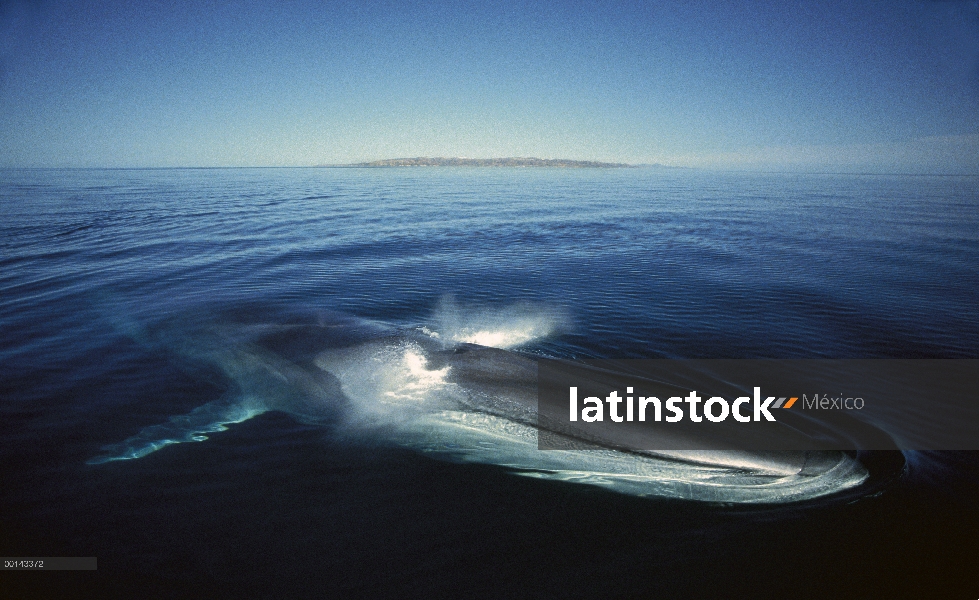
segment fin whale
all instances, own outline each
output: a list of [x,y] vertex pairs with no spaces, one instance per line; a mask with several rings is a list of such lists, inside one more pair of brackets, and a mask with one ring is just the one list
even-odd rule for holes
[[[857,459],[844,452],[759,452],[720,450],[656,452],[625,451],[597,440],[577,440],[573,432],[559,431],[569,441],[563,450],[539,450],[535,358],[512,350],[450,340],[427,327],[401,328],[324,312],[266,322],[238,314],[135,329],[134,338],[155,349],[164,348],[177,359],[205,366],[219,374],[229,387],[221,398],[157,425],[151,425],[121,443],[105,446],[102,454],[87,461],[90,465],[142,457],[174,443],[206,441],[208,435],[268,411],[283,411],[304,422],[329,424],[353,435],[381,438],[445,460],[497,464],[523,476],[592,485],[627,494],[732,503],[780,503],[809,499],[853,488],[867,480],[869,474]],[[496,334],[484,339],[504,339]]]

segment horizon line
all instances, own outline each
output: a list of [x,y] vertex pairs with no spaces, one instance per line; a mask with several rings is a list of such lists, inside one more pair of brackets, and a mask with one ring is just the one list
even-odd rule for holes
[[[191,165],[167,166],[0,166],[0,170],[51,170],[125,170],[130,171],[153,170],[222,170],[245,169],[323,169],[336,168],[353,169],[402,168],[464,168],[468,165],[371,166],[366,162],[308,165],[231,165],[215,166]],[[670,165],[659,163],[620,163],[627,167],[636,168],[656,168],[727,173],[819,175],[903,176],[942,177],[979,177],[979,173],[906,172],[898,171],[842,171],[767,169],[744,169],[716,167],[677,165]],[[556,169],[567,169],[567,167],[547,166],[526,167],[516,166],[470,167],[474,168],[515,169],[519,168]],[[544,160],[573,160],[571,159],[540,159]],[[600,162],[598,161],[573,161],[577,162]],[[419,157],[423,158],[443,158],[441,157]],[[380,159],[384,160],[402,160],[400,159]],[[477,159],[481,160],[499,160],[497,159]]]

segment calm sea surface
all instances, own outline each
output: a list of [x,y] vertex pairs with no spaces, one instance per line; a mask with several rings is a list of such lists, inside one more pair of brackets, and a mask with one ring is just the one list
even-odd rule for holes
[[214,339],[229,339],[228,324],[265,329],[314,322],[338,332],[329,340],[283,340],[279,355],[289,358],[325,345],[343,345],[351,327],[420,331],[492,321],[514,349],[526,355],[580,358],[979,358],[979,177],[739,174],[662,169],[611,170],[418,168],[326,169],[117,170],[0,170],[0,555],[9,556],[98,556],[97,572],[0,573],[0,591],[94,597],[117,591],[134,597],[640,597],[660,595],[908,595],[979,594],[974,548],[979,533],[979,459],[972,453],[915,453],[864,459],[898,465],[896,476],[854,495],[780,507],[751,507],[627,496],[588,486],[518,477],[498,464],[458,464],[377,439],[353,439],[326,425],[273,410],[210,434],[207,442],[172,444],[138,459],[86,464],[104,448],[220,398],[229,391],[228,374],[200,358],[220,354]]

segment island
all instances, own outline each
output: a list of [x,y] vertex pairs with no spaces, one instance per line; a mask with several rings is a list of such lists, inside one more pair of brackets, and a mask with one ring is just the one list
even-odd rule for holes
[[622,163],[611,163],[592,161],[584,161],[565,159],[544,159],[527,157],[482,159],[466,158],[417,157],[415,158],[405,158],[389,159],[346,165],[352,167],[497,167],[547,167],[570,168],[630,168],[634,165]]

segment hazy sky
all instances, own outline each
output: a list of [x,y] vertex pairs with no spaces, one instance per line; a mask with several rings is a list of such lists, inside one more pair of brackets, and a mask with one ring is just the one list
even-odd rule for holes
[[122,2],[0,2],[0,166],[195,166],[310,165],[417,156],[527,156],[660,163],[726,168],[979,173],[979,2],[781,0],[770,2],[586,2],[406,1]]

